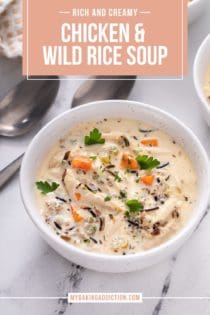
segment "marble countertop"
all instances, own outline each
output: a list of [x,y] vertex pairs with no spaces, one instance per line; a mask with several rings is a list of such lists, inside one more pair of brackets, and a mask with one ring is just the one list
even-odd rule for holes
[[[9,315],[26,315],[49,314],[63,315],[92,314],[98,312],[102,315],[110,314],[125,315],[130,313],[147,315],[210,314],[210,301],[206,299],[181,300],[169,299],[167,297],[203,297],[210,296],[210,224],[210,214],[207,210],[199,226],[192,236],[178,252],[175,256],[164,261],[159,264],[141,271],[124,274],[106,274],[90,271],[74,265],[61,257],[44,242],[26,214],[20,198],[18,182],[18,175],[0,193],[0,208],[1,212],[0,227],[0,297],[11,296],[9,297],[22,296],[56,297],[51,300],[10,300],[0,299],[0,314]],[[173,114],[188,125],[199,138],[210,155],[209,129],[201,115],[199,102],[193,86],[192,73],[193,60],[198,47],[204,38],[210,31],[210,2],[208,2],[208,9],[198,21],[189,28],[189,75],[182,81],[137,81],[129,99],[142,101],[159,107]],[[26,136],[16,139],[0,138],[0,168],[4,167],[7,163],[25,150],[32,137],[40,128],[44,124],[56,115],[70,107],[72,95],[82,81],[63,81],[55,103],[42,122],[38,125],[35,130]],[[143,292],[144,296],[153,297],[138,305],[130,304],[78,304],[68,305],[66,301],[58,298],[64,296],[69,292],[100,292]],[[12,60],[0,59],[0,86],[2,95],[19,79],[21,70],[20,60]],[[163,297],[168,299],[159,299]]]

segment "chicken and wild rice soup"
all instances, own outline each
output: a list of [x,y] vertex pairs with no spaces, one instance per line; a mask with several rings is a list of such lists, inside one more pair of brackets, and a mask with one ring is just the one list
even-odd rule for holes
[[179,144],[162,131],[137,121],[120,119],[116,120],[106,118],[101,121],[82,123],[71,129],[69,134],[62,138],[50,151],[43,162],[37,175],[36,189],[38,205],[44,221],[63,241],[85,250],[99,253],[121,255],[132,254],[150,249],[172,238],[184,226],[191,215],[192,209],[196,199],[196,175],[191,161]]

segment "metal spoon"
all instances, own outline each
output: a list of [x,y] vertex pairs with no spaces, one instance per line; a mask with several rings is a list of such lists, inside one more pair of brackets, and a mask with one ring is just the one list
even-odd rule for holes
[[[72,108],[82,104],[93,101],[107,99],[126,99],[133,87],[137,76],[95,76],[91,81],[87,80],[81,86],[76,92],[72,101]],[[8,165],[4,169],[0,171],[0,189],[5,185],[12,176],[16,173],[20,166],[22,161],[23,155],[21,156]],[[0,119],[0,134],[1,132],[1,117]],[[1,105],[2,101],[0,104],[0,117],[1,115]],[[109,80],[113,78],[115,80]],[[57,82],[56,80],[51,82]]]
[[[42,80],[23,80],[11,90],[8,93],[0,102],[0,136],[14,137],[17,136],[22,135],[32,129],[47,111],[53,102],[57,94],[60,83],[58,76],[41,77]],[[6,182],[17,172],[22,162],[23,154],[10,164],[0,171],[0,190]],[[40,77],[33,77],[33,79],[40,79]],[[52,78],[58,80],[47,80]]]
[[[46,80],[52,78],[52,77],[43,77],[42,76],[42,80],[26,80],[26,79],[22,81],[12,89],[8,93],[0,102],[0,135],[9,137],[13,137],[21,135],[26,133],[33,128],[46,112],[49,108],[54,100],[57,94],[59,86],[59,80]],[[58,77],[53,77],[54,79],[58,79]],[[38,77],[32,77],[37,79]]]
[[102,100],[115,99],[127,99],[130,92],[134,85],[137,76],[94,76],[89,80],[85,81],[81,86],[76,92],[73,99],[72,104],[72,108],[82,104],[94,101]]

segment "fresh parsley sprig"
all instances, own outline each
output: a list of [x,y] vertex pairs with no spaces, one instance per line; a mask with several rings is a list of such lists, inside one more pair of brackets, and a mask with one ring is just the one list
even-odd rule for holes
[[143,207],[144,208],[142,203],[135,199],[131,199],[133,200],[128,200],[126,203],[126,204],[129,209],[129,210],[125,212],[125,215],[128,217],[130,217],[130,215],[134,215],[139,213],[139,212],[143,211]]
[[126,204],[128,207],[130,212],[134,212],[132,213],[138,212],[142,210],[143,210],[143,206],[142,203],[135,199],[131,199],[133,200],[128,200],[126,203]]
[[160,161],[156,159],[151,156],[145,155],[139,155],[136,157],[136,161],[137,161],[139,165],[142,170],[150,170],[160,165]]
[[59,184],[55,182],[52,182],[51,184],[46,181],[45,182],[41,181],[37,182],[36,183],[37,189],[39,189],[42,193],[43,194],[47,194],[56,190],[59,186]]
[[94,128],[90,133],[90,134],[85,136],[84,141],[85,145],[103,144],[105,143],[105,139],[103,137],[102,139],[102,134],[100,132],[97,128]]
[[123,179],[119,176],[119,172],[116,171],[114,174],[115,176],[114,180],[118,182],[121,182],[122,180]]

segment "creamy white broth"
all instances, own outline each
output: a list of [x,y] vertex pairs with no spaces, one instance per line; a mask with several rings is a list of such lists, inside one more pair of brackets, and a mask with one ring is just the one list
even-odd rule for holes
[[[60,140],[50,151],[41,166],[37,176],[37,181],[46,181],[51,185],[54,181],[59,187],[52,192],[43,195],[40,190],[36,189],[38,203],[41,214],[46,223],[64,241],[86,250],[100,253],[126,255],[146,250],[155,247],[171,238],[185,225],[191,214],[197,194],[196,176],[192,163],[182,148],[164,132],[140,122],[131,120],[116,120],[104,119],[103,121],[83,123],[70,130],[69,134]],[[102,133],[101,138],[106,140],[104,144],[84,145],[84,139],[95,127]],[[150,170],[144,170],[144,164],[137,164],[136,157],[144,155],[155,158],[160,164]],[[138,209],[133,210],[133,202]]]

